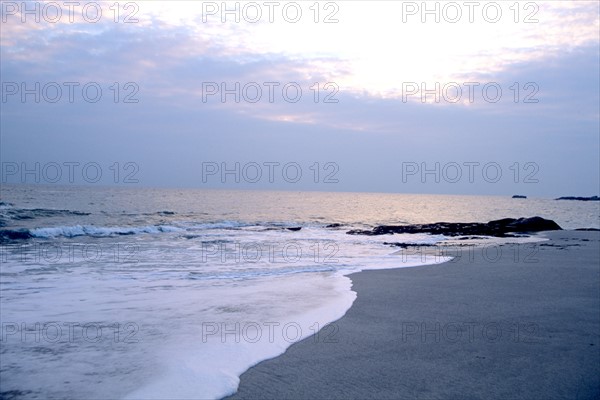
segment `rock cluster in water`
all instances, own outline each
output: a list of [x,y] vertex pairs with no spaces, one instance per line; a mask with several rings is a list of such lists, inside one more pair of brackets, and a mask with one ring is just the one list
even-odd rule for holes
[[448,236],[454,236],[477,235],[503,237],[516,236],[512,233],[540,232],[540,231],[563,230],[556,222],[536,216],[537,217],[515,219],[509,218],[482,223],[453,223],[441,222],[429,224],[403,225],[399,226],[387,225],[378,226],[370,230],[352,230],[347,232],[347,234],[356,235],[380,235],[398,233],[419,233],[438,234]]
[[587,201],[600,201],[600,197],[597,196],[585,197],[565,196],[567,197],[561,197],[554,199],[557,200],[568,200]]

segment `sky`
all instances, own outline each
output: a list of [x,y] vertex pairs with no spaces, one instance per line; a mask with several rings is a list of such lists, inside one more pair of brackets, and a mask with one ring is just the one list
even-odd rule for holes
[[521,194],[533,197],[590,196],[600,193],[600,8],[598,1],[456,1],[398,1],[116,2],[1,2],[0,67],[2,85],[0,147],[2,183],[97,184],[126,186],[495,195]]

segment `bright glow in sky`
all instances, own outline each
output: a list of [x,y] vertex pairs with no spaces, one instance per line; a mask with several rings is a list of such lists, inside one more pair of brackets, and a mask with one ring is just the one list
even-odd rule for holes
[[[501,118],[497,133],[522,129],[533,139],[544,133],[562,137],[551,145],[560,146],[560,140],[574,140],[578,149],[596,150],[598,117],[599,2],[593,1],[411,2],[395,1],[279,2],[271,9],[268,2],[227,2],[226,9],[240,8],[240,23],[235,22],[232,14],[222,15],[222,2],[162,1],[119,2],[118,24],[114,22],[115,2],[92,2],[102,6],[102,16],[95,24],[89,21],[96,16],[93,6],[85,19],[81,11],[89,2],[75,7],[72,20],[66,2],[27,2],[25,7],[41,9],[40,23],[29,13],[21,21],[22,2],[3,1],[0,42],[2,82],[100,82],[108,93],[112,82],[136,82],[141,100],[135,111],[154,118],[176,111],[185,115],[173,125],[178,133],[194,129],[189,116],[208,112],[201,120],[211,120],[210,132],[229,131],[226,120],[240,118],[238,124],[269,124],[268,132],[289,131],[293,126],[299,141],[313,130],[367,134],[380,133],[416,143],[423,121],[430,123],[429,132],[453,131],[444,137],[449,142],[434,148],[433,154],[458,148],[480,132],[489,130],[489,118]],[[14,149],[3,145],[2,157],[20,156],[17,135],[19,119],[32,105],[7,101],[3,103],[3,143],[15,144]],[[204,82],[226,83],[228,88],[256,81],[264,89],[259,102],[225,100],[218,93],[204,102],[207,92]],[[421,93],[421,85],[428,90],[457,83],[463,94],[456,102]],[[302,102],[282,101],[280,88],[292,81],[302,87]],[[482,87],[491,82],[502,90],[501,101],[491,102],[482,97]],[[275,101],[269,102],[264,82],[278,82]],[[597,150],[595,157],[584,157],[586,170],[597,165]],[[474,101],[467,95],[469,82],[477,83]],[[453,130],[456,123],[475,121],[472,126]],[[422,157],[430,157],[421,144],[414,149]],[[321,104],[328,94],[338,101],[333,104]],[[290,23],[298,8],[303,12],[298,22]],[[258,9],[262,12],[259,22],[249,23]],[[319,83],[319,101],[314,101],[314,83]],[[437,7],[439,18],[423,12]],[[55,5],[62,5],[62,16],[57,19]],[[128,15],[138,22],[123,23]],[[229,117],[212,120],[220,112]],[[273,11],[274,22],[269,22],[269,10]],[[524,98],[538,101],[524,105]],[[150,132],[158,128],[150,123]]]
[[[283,11],[284,1],[270,9],[262,2],[227,2],[225,9],[234,10],[237,3],[241,22],[235,23],[235,14],[223,14],[222,2],[148,2],[140,2],[134,17],[140,22],[130,25],[141,31],[178,35],[182,38],[169,51],[169,58],[161,62],[185,62],[195,58],[227,58],[241,62],[275,55],[296,61],[294,68],[308,76],[326,76],[348,91],[367,92],[373,95],[400,97],[403,82],[462,82],[479,79],[487,74],[502,71],[515,64],[552,57],[581,46],[597,44],[599,31],[598,4],[593,2],[481,2],[467,7],[468,2],[431,2],[424,9],[420,2],[321,2],[317,8],[310,2],[298,2],[303,16],[297,23],[286,22]],[[75,23],[69,23],[67,8],[57,24],[16,24],[12,22],[18,15],[8,15],[3,31],[2,48],[16,57],[32,58],[41,63],[56,53],[29,52],[22,42],[32,35],[32,30],[49,38],[75,34],[84,35],[98,32],[100,24],[88,24],[77,8],[74,13]],[[110,30],[114,11],[110,2],[103,4],[104,27]],[[135,11],[121,3],[120,19]],[[261,10],[261,18],[256,24],[247,21],[256,17],[256,8]],[[318,20],[331,19],[335,23],[313,22],[318,7]],[[295,14],[295,6],[284,14],[292,18]],[[438,12],[426,14],[426,10],[435,10],[436,3]],[[274,22],[267,21],[271,10]],[[155,64],[145,63],[146,68],[153,68]],[[244,8],[250,3],[260,7]],[[493,23],[498,11],[502,16]],[[487,3],[498,6],[485,8]]]

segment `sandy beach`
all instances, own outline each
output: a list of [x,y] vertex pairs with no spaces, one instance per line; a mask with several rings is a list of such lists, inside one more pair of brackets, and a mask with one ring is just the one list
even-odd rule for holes
[[292,346],[282,356],[260,363],[242,375],[239,390],[231,399],[269,398],[394,399],[477,399],[591,399],[600,397],[600,274],[599,251],[600,232],[560,231],[540,234],[551,240],[528,247],[501,246],[501,255],[486,254],[478,250],[447,263],[413,268],[362,272],[350,276],[358,298],[343,318],[324,328],[320,333]]

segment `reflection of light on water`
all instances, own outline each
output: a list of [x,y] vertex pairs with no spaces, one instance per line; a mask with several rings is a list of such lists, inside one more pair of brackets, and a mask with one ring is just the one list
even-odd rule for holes
[[[251,224],[267,221],[289,222],[297,225],[338,223],[345,224],[339,230],[361,229],[383,224],[416,224],[440,222],[485,222],[501,218],[539,216],[556,221],[564,230],[588,227],[600,228],[598,202],[556,201],[552,199],[532,198],[518,202],[507,196],[416,195],[418,194],[295,192],[182,189],[106,188],[100,190],[95,187],[55,187],[45,190],[35,187],[35,196],[29,195],[30,186],[3,185],[2,191],[3,201],[13,203],[25,208],[42,208],[65,209],[91,212],[89,216],[63,216],[45,220],[27,220],[11,221],[15,227],[36,228],[47,226],[65,226],[82,225],[115,226],[140,225],[138,212],[152,214],[143,216],[144,225],[174,225],[191,221],[197,223],[234,220]],[[175,215],[156,215],[157,210],[177,211]],[[308,177],[312,177],[308,168],[315,160],[302,165]],[[481,179],[481,164],[476,171],[476,178]],[[506,173],[510,173],[508,164],[500,166]],[[123,215],[122,210],[134,211]],[[457,160],[459,164],[468,160]],[[400,176],[397,184],[402,185]]]
[[[93,397],[93,393],[102,393],[107,397],[121,397],[126,393],[159,393],[149,382],[175,383],[184,390],[194,391],[210,375],[208,386],[221,395],[235,387],[237,376],[256,361],[282,353],[292,342],[244,343],[222,343],[219,336],[206,343],[201,342],[203,323],[280,323],[297,323],[307,336],[316,322],[319,327],[342,316],[355,297],[348,274],[367,269],[399,268],[441,262],[457,255],[452,249],[489,249],[483,256],[494,260],[496,248],[508,249],[503,255],[514,258],[513,246],[522,246],[519,261],[531,255],[524,246],[536,245],[543,237],[459,239],[427,234],[401,234],[374,236],[345,234],[350,229],[369,229],[379,224],[487,221],[501,218],[539,215],[578,227],[597,223],[597,205],[541,199],[518,201],[502,197],[407,195],[364,193],[326,193],[64,187],[3,186],[3,200],[14,205],[0,211],[9,228],[34,230],[45,237],[3,245],[0,275],[2,322],[47,323],[91,323],[100,326],[122,326],[131,322],[139,326],[136,343],[60,343],[3,342],[2,364],[19,366],[2,370],[3,388],[40,390],[44,397]],[[383,242],[434,245],[400,250]],[[31,212],[23,209],[72,210],[65,212]],[[68,384],[56,379],[56,370],[69,377]],[[29,220],[10,217],[25,214],[35,216]],[[219,245],[225,246],[226,257],[222,260]],[[75,230],[80,236],[71,234],[76,226],[95,227]],[[228,377],[212,367],[218,364]],[[183,386],[181,377],[193,383]],[[153,229],[147,227],[171,227],[175,229]],[[342,224],[327,228],[328,223]],[[299,232],[286,229],[300,227]],[[22,212],[11,214],[18,207]]]

